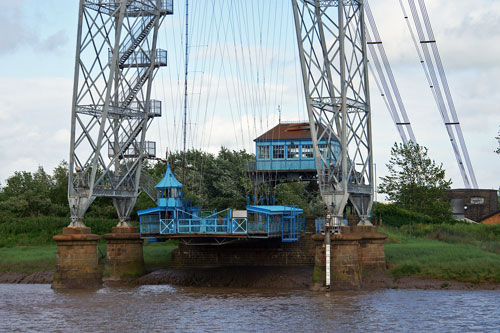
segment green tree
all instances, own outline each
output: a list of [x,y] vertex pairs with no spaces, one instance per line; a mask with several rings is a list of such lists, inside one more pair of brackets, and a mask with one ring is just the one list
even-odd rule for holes
[[15,172],[13,176],[9,177],[6,182],[6,185],[3,191],[4,200],[0,204],[0,210],[18,216],[24,216],[47,215],[52,213],[52,204],[50,198],[50,193],[54,184],[51,176],[47,174],[41,166],[33,173],[24,171],[20,172]]
[[395,144],[391,150],[391,158],[387,166],[390,175],[381,178],[382,182],[379,186],[379,193],[386,194],[389,200],[404,209],[423,214],[436,218],[449,218],[451,212],[449,203],[444,190],[449,189],[452,182],[445,179],[445,170],[428,157],[428,149],[415,143],[410,142],[407,144]]
[[[193,149],[186,152],[186,167],[183,171],[183,152],[173,152],[168,155],[168,162],[177,179],[183,184],[184,197],[193,199],[195,204],[199,200],[202,207],[209,209],[215,209],[219,210],[227,208],[243,209],[246,204],[246,195],[252,195],[252,183],[247,173],[246,162],[256,158],[244,150],[238,151],[232,151],[222,146],[220,152],[216,155]],[[156,182],[160,181],[166,169],[166,161],[160,161],[155,163],[147,163],[144,168]],[[151,201],[146,197],[141,195],[138,200],[137,209],[143,209],[152,205]]]

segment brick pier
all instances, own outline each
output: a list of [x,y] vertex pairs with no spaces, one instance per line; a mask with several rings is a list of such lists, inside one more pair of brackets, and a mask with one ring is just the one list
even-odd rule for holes
[[[332,290],[359,290],[362,286],[363,280],[363,276],[376,272],[385,271],[386,267],[384,244],[387,235],[382,233],[377,232],[377,228],[373,226],[356,226],[352,227],[342,227],[341,235],[332,235],[331,244],[331,270],[330,274],[331,286]],[[326,260],[324,241],[324,235],[314,235],[313,238],[316,243],[316,251],[314,267],[313,281],[317,287],[325,284],[326,278],[325,266]]]
[[[285,243],[278,239],[257,240],[249,242],[240,242],[224,245],[191,245],[179,244],[179,248],[173,252],[172,257],[174,266],[180,268],[206,268],[240,266],[280,266],[284,267],[297,266],[309,266],[314,269],[312,279],[316,287],[320,287],[325,284],[326,276],[325,265],[326,261],[323,235],[317,235],[310,232],[302,232],[298,242]],[[332,235],[331,248],[331,284],[333,290],[357,290],[361,288],[363,283],[363,276],[379,271],[385,271],[386,264],[384,250],[384,242],[387,237],[386,234],[378,233],[376,227],[357,227],[343,227],[341,235]]]
[[64,227],[62,234],[53,237],[57,244],[57,266],[52,285],[52,289],[90,289],[99,288],[102,283],[101,276],[98,265],[97,244],[100,236],[91,233],[91,229],[87,227],[77,228]]
[[108,281],[118,281],[138,277],[144,275],[145,271],[143,255],[143,241],[140,237],[138,228],[132,227],[112,227],[112,233],[103,235],[107,244],[106,261],[103,274],[103,280]]

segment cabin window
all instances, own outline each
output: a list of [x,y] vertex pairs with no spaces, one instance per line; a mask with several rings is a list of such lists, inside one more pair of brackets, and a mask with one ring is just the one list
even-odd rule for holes
[[273,146],[273,159],[283,159],[284,157],[284,145],[277,145]]
[[296,145],[292,144],[287,146],[287,158],[290,159],[295,159],[299,158],[299,147]]
[[326,152],[327,146],[326,144],[318,144],[318,146],[321,156],[324,156],[325,152]]
[[258,158],[261,159],[269,159],[269,146],[258,146]]
[[305,159],[309,159],[314,157],[313,150],[313,145],[309,145],[309,144],[307,145],[302,145],[302,158]]

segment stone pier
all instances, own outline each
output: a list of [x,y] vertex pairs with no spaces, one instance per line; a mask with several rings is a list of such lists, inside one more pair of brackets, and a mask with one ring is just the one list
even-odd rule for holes
[[57,244],[57,266],[52,285],[52,289],[92,289],[100,287],[102,283],[100,271],[99,272],[97,246],[100,236],[91,233],[90,228],[86,227],[73,228],[71,227],[64,227],[62,234],[53,237]]
[[[332,290],[357,290],[363,287],[363,276],[369,274],[379,271],[385,271],[386,267],[384,248],[384,242],[388,235],[377,232],[376,227],[370,226],[356,226],[352,227],[343,227],[340,235],[332,235],[331,241],[330,276]],[[326,253],[324,243],[324,235],[314,235],[313,238],[316,243],[316,250],[315,254],[313,280],[316,288],[325,285],[326,277]]]
[[107,245],[106,261],[103,274],[103,280],[108,281],[115,281],[124,280],[137,277],[144,275],[145,271],[143,255],[143,241],[140,237],[138,228],[134,227],[112,227],[112,233],[103,235]]

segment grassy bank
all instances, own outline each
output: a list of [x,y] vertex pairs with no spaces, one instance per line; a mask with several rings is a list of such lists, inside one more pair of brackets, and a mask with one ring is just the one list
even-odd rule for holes
[[386,260],[390,267],[389,272],[394,278],[400,278],[406,276],[416,276],[475,283],[488,282],[500,283],[500,267],[499,238],[495,238],[498,228],[491,228],[487,226],[467,225],[435,225],[431,226],[425,225],[416,225],[411,228],[407,226],[400,228],[381,228],[381,231],[389,234],[389,239],[385,246]]
[[[32,245],[26,246],[4,247],[0,248],[0,272],[14,272],[30,274],[42,270],[55,270],[56,264],[57,246],[54,244],[46,244],[44,245]],[[145,265],[147,270],[170,267],[171,261],[171,253],[177,246],[177,242],[172,242],[146,244],[143,248]],[[101,243],[99,246],[99,256],[102,261],[106,252],[106,245]]]
[[[40,216],[42,217],[19,218],[0,216],[0,272],[8,272],[31,273],[42,270],[52,270],[56,268],[57,246],[51,237],[61,233],[63,227],[67,226],[69,222],[68,218]],[[171,261],[171,253],[177,246],[177,242],[151,243],[146,242],[143,250],[146,269],[161,268],[169,267]],[[101,235],[111,232],[112,227],[116,225],[117,220],[88,218],[84,223],[96,234]],[[99,243],[99,256],[101,260],[105,257],[106,249],[105,240],[101,239]]]
[[[492,226],[461,224],[412,224],[399,227],[384,227],[379,230],[390,235],[385,247],[386,259],[389,266],[388,274],[397,279],[406,276],[416,276],[475,283],[488,282],[500,283],[500,226]],[[14,218],[0,217],[0,272],[8,272],[31,273],[42,270],[55,270],[57,249],[52,236],[61,232],[62,228],[68,224],[68,219],[53,217]],[[177,246],[176,242],[171,241],[162,243],[144,243],[144,260],[148,270],[170,267],[171,261],[171,253]],[[85,223],[92,228],[92,232],[100,235],[110,232],[112,227],[116,224],[116,220],[85,219]],[[106,244],[102,239],[99,244],[99,255],[102,260],[106,252]]]

